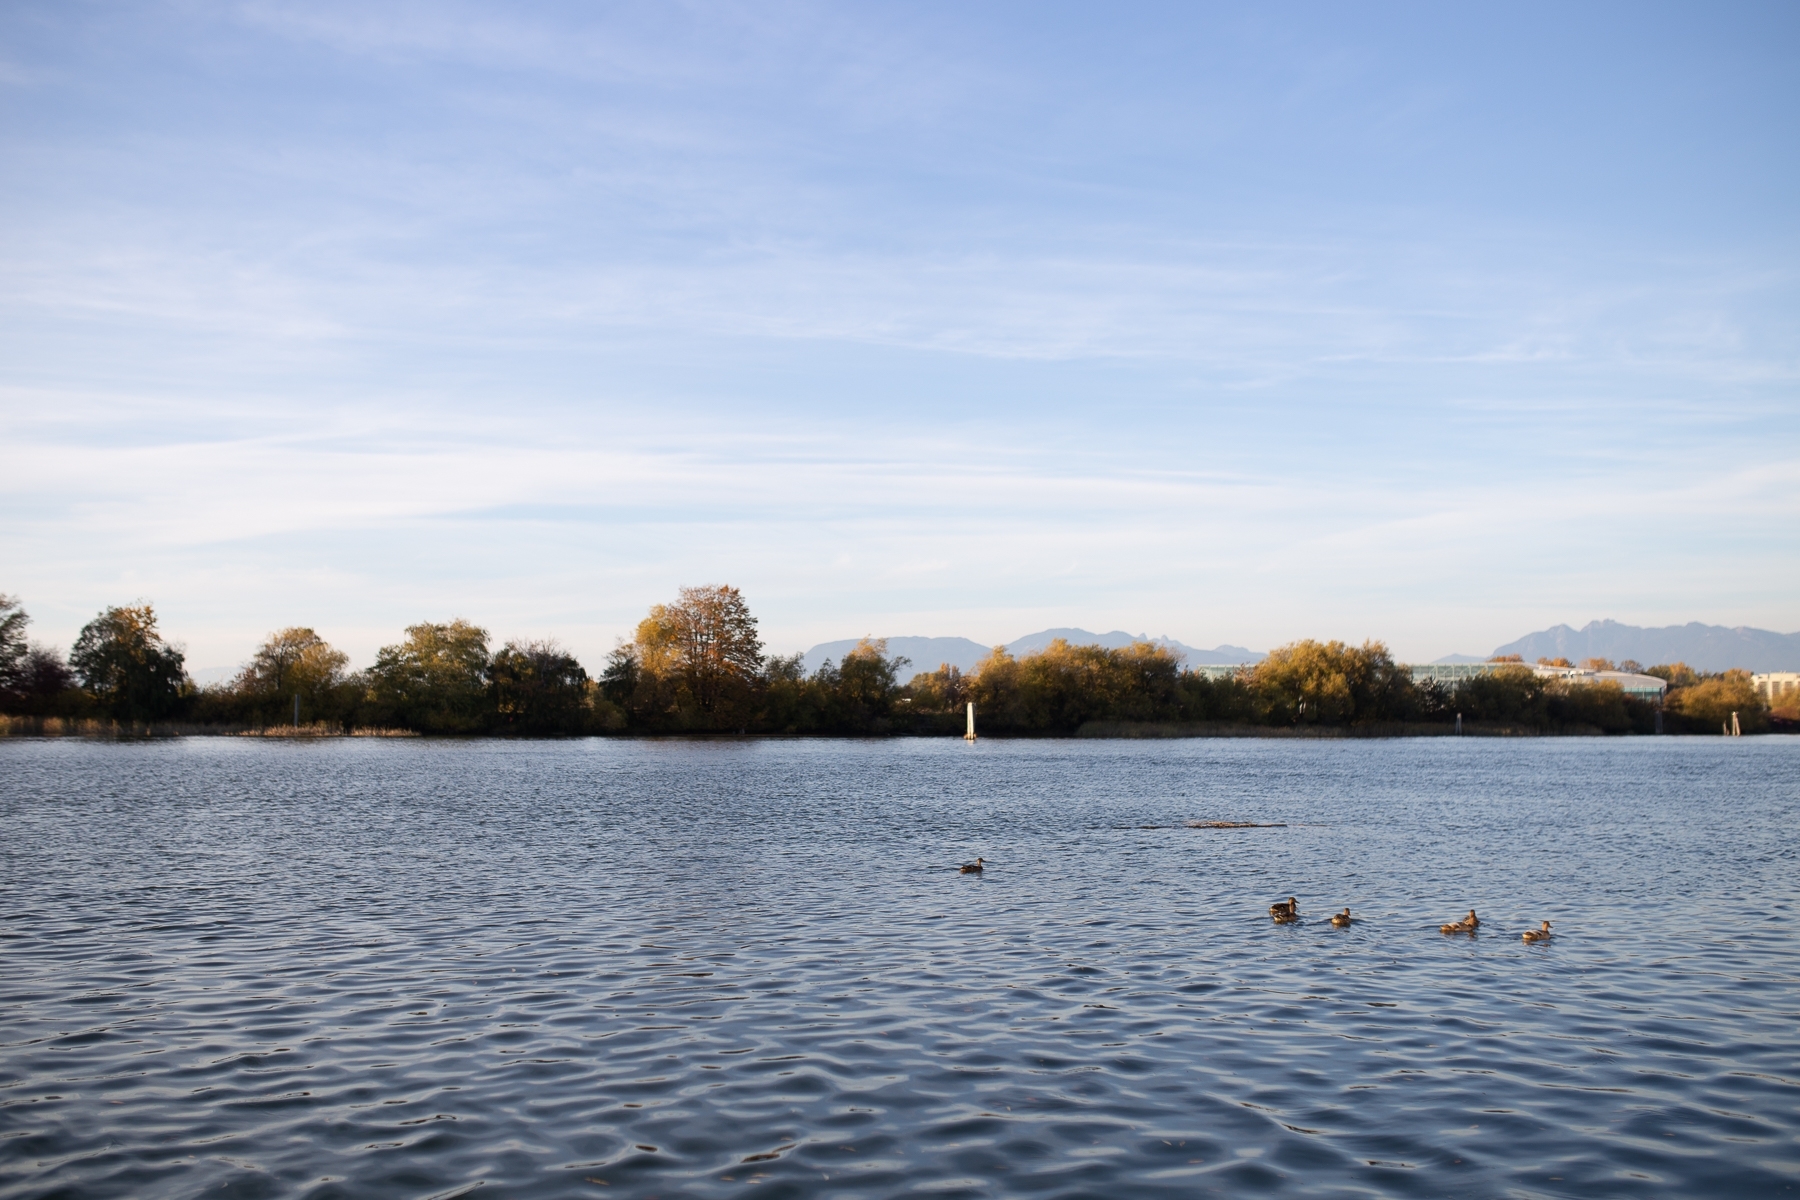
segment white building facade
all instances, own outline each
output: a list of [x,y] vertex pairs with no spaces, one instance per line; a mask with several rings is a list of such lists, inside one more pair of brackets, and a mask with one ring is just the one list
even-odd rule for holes
[[1755,674],[1751,678],[1756,690],[1771,708],[1780,707],[1786,702],[1800,701],[1800,672],[1775,672]]
[[1627,672],[1509,662],[1485,662],[1487,663],[1411,665],[1406,667],[1416,681],[1430,679],[1449,684],[1465,679],[1491,674],[1502,669],[1524,667],[1539,677],[1560,679],[1579,684],[1607,683],[1616,685],[1628,695],[1660,704],[1667,690],[1667,682],[1657,677]]

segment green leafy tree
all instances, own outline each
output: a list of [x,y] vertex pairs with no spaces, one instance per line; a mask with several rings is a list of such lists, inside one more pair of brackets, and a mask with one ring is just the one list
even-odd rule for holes
[[488,672],[491,706],[498,730],[525,735],[574,734],[584,732],[589,722],[589,680],[585,670],[576,659],[553,641],[519,642],[509,642],[493,656]]
[[374,722],[434,733],[462,733],[478,731],[486,725],[489,717],[488,668],[488,631],[458,618],[447,623],[423,623],[407,627],[404,642],[381,648],[367,675],[367,699]]
[[1473,721],[1535,729],[1546,729],[1550,723],[1549,700],[1545,680],[1523,664],[1506,666],[1490,673],[1459,681],[1449,707]]
[[883,729],[900,695],[899,672],[910,660],[903,657],[888,658],[886,640],[864,638],[842,658],[836,669],[833,699],[834,724],[845,732],[875,732]]
[[30,619],[16,597],[0,594],[0,712],[19,715],[64,717],[80,715],[87,706],[87,697],[76,689],[74,676],[58,651],[53,648],[27,643],[25,633]]
[[74,674],[56,649],[34,644],[28,650],[19,673],[14,711],[27,715],[43,717],[77,717],[87,714],[91,705],[91,699],[76,686]]
[[153,605],[110,607],[81,629],[70,656],[70,665],[104,713],[118,720],[145,721],[165,719],[176,714],[193,689],[185,674],[183,651],[166,643],[158,630]]
[[759,687],[762,707],[757,722],[758,728],[781,733],[814,733],[828,731],[832,718],[831,690],[836,684],[835,669],[829,665],[809,678],[805,672],[803,655],[798,653],[788,656],[770,656],[765,659]]
[[629,709],[636,694],[642,674],[635,644],[627,643],[616,647],[609,655],[600,680],[600,688],[603,696],[610,702],[622,709]]
[[1258,719],[1258,704],[1246,672],[1240,671],[1228,676],[1216,677],[1191,670],[1182,672],[1177,687],[1180,718],[1186,721],[1253,723]]
[[0,593],[0,692],[20,693],[28,647],[26,639],[26,629],[30,619],[17,597]]
[[[1551,728],[1572,732],[1584,728],[1597,729],[1604,733],[1626,733],[1642,727],[1643,733],[1653,730],[1653,709],[1626,696],[1619,685],[1611,682],[1589,683],[1576,680],[1551,680],[1546,689]],[[1640,707],[1646,720],[1638,720]]]

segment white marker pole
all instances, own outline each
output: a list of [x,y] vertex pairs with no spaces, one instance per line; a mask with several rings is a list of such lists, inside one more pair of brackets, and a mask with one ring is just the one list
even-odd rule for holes
[[972,742],[976,740],[975,721],[975,706],[972,701],[967,704],[967,730],[965,734],[965,740]]

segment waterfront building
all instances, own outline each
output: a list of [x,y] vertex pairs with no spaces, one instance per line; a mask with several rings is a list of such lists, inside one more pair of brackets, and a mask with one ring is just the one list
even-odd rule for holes
[[1667,690],[1667,682],[1657,677],[1629,672],[1509,662],[1407,665],[1407,669],[1417,683],[1429,680],[1451,685],[1460,681],[1490,674],[1505,668],[1525,667],[1541,678],[1561,679],[1576,684],[1596,684],[1607,683],[1619,686],[1626,695],[1660,704]]
[[1773,672],[1752,674],[1752,684],[1770,708],[1781,706],[1784,702],[1800,701],[1800,672]]

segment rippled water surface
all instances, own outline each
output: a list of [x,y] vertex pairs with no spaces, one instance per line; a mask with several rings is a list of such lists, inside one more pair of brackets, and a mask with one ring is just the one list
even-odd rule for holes
[[[1295,742],[335,742],[291,745],[208,738],[148,745],[0,742],[0,1193],[16,1196],[1196,1196],[1800,1196],[1799,739],[1623,740]],[[1444,937],[1436,926],[1475,906],[1484,920],[1477,939]],[[1277,928],[1267,904],[1297,894],[1305,922]],[[1286,823],[1282,828],[1190,829],[1206,819]],[[1546,918],[1556,940],[1529,947],[1518,933]],[[1345,904],[1361,919],[1346,931],[1323,921]],[[979,854],[992,865],[978,877],[954,869]]]

